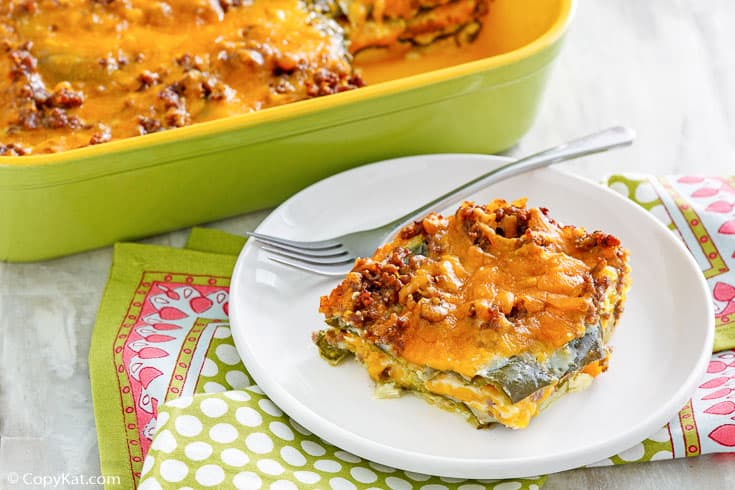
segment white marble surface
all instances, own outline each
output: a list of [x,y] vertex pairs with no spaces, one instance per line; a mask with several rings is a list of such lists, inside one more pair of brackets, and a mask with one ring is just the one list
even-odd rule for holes
[[[680,172],[722,174],[735,172],[735,3],[730,0],[581,0],[568,42],[554,73],[537,124],[512,154],[543,148],[582,133],[619,122],[636,128],[640,137],[634,148],[568,164],[570,169],[597,180],[610,172],[629,171],[662,174]],[[87,357],[92,326],[110,265],[110,248],[43,263],[0,265],[0,469],[48,474],[62,471],[92,475],[100,472],[88,376]],[[575,488],[628,489],[695,488],[718,489],[732,488],[735,481],[735,455],[606,468],[582,469],[550,476],[546,488],[550,490]],[[251,229],[267,214],[259,212],[211,225],[236,233]],[[183,246],[186,230],[150,239],[152,243]]]

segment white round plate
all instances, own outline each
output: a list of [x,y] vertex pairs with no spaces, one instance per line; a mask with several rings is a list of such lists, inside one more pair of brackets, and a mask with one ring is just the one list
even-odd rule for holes
[[[366,373],[353,359],[335,368],[321,359],[310,334],[325,326],[318,311],[320,295],[328,294],[339,281],[298,271],[272,262],[253,240],[247,243],[238,260],[232,280],[231,308],[233,337],[245,365],[261,389],[293,419],[328,442],[369,460],[410,471],[460,478],[510,478],[554,472],[592,463],[620,452],[653,434],[683,406],[705,369],[713,341],[713,309],[702,273],[679,239],[642,208],[604,187],[555,169],[544,169],[496,184],[472,197],[477,202],[528,196],[530,206],[545,206],[559,222],[612,232],[630,251],[633,285],[612,343],[614,350],[608,372],[599,377],[587,391],[566,395],[532,421],[527,429],[514,431],[500,427],[477,431],[461,417],[434,407],[411,395],[389,400],[373,398],[373,384]],[[298,193],[274,211],[257,229],[261,232],[293,239],[317,240],[381,224],[508,160],[482,155],[432,155],[397,159],[364,166],[330,177]]]

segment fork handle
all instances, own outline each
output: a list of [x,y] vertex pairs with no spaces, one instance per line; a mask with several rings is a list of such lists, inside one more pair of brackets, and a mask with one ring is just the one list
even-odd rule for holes
[[424,205],[389,223],[385,228],[391,229],[423,216],[433,211],[440,211],[464,199],[490,185],[517,175],[548,166],[553,164],[631,144],[635,138],[635,133],[632,129],[621,126],[616,126],[571,141],[567,143],[542,151],[499,167],[468,182],[452,190]]

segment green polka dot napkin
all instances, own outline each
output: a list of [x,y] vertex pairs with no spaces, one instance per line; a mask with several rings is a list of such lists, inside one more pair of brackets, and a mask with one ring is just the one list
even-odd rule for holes
[[498,482],[449,479],[402,471],[367,461],[334,447],[315,436],[285,415],[254,385],[243,390],[197,395],[181,398],[166,404],[159,411],[158,426],[154,442],[143,467],[141,489],[178,488],[183,487],[198,488],[209,487],[246,489],[267,488],[276,490],[329,488],[339,490],[363,488],[405,490],[414,488],[426,490],[455,489],[470,490],[491,488],[500,489],[534,489],[540,487],[540,479]]
[[[234,347],[228,322],[230,273],[245,239],[214,230],[194,229],[185,250],[133,244],[117,244],[110,277],[99,312],[90,352],[90,369],[103,475],[120,475],[123,488],[357,489],[476,490],[533,489],[542,486],[546,477],[501,481],[465,481],[406,472],[366,461],[331,445],[312,434],[285,415],[252,382]],[[608,465],[695,456],[703,453],[732,452],[735,447],[735,349],[735,318],[735,179],[691,177],[612,176],[606,184],[646,208],[684,240],[708,279],[715,304],[717,332],[715,350],[707,373],[693,397],[668,424],[643,442],[595,465]]]

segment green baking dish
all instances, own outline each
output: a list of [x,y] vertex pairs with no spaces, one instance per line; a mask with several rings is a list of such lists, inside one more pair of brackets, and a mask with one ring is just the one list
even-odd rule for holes
[[556,56],[574,11],[574,0],[494,0],[493,7],[496,16],[507,16],[508,21],[498,20],[500,33],[510,50],[480,60],[368,86],[361,89],[168,131],[52,154],[0,158],[0,261],[33,261],[65,255],[272,206],[306,186],[329,175],[363,163],[411,154],[446,152],[494,153],[512,146],[532,125],[552,62]]

